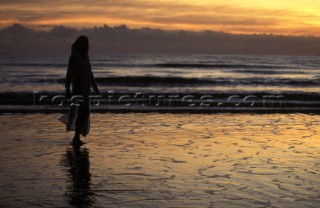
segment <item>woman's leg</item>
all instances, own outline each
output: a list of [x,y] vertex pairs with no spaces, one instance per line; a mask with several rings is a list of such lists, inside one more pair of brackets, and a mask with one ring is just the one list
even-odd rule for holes
[[80,134],[82,133],[86,120],[89,115],[89,107],[88,105],[89,103],[85,101],[78,109],[78,114],[77,119],[75,125],[75,134],[73,140],[73,144],[77,145],[81,145],[85,143],[80,140]]
[[84,115],[85,111],[84,113],[83,109],[79,109],[78,112],[78,114],[75,126],[75,132],[74,136],[73,141],[72,143],[75,145],[81,145],[84,143],[80,140],[80,136],[81,132],[84,122],[85,119]]

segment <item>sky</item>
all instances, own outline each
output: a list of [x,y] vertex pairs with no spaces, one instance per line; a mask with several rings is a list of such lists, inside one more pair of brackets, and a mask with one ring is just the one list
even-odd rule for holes
[[115,26],[124,24],[131,28],[141,28],[145,27],[156,28],[167,30],[176,30],[178,29],[196,31],[212,30],[238,34],[273,34],[303,36],[315,36],[320,37],[320,0],[208,0],[95,0],[88,1],[80,0],[68,0],[70,1],[58,0],[51,1],[43,0],[0,0],[0,29],[7,27],[15,23],[21,24],[39,30],[49,30],[56,26],[62,25],[79,29],[105,25]]

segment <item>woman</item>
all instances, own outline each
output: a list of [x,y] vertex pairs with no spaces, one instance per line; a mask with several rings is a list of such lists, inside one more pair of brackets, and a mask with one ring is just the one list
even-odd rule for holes
[[[72,52],[69,61],[65,84],[66,94],[67,98],[70,98],[72,94],[72,102],[69,114],[69,117],[67,126],[67,130],[75,130],[74,139],[73,137],[72,145],[77,146],[84,144],[80,139],[80,134],[86,136],[89,132],[90,126],[90,122],[89,97],[91,86],[97,95],[99,91],[92,72],[89,58],[88,54],[89,48],[89,42],[87,36],[79,36],[72,46]],[[72,83],[72,92],[71,94],[70,87]]]

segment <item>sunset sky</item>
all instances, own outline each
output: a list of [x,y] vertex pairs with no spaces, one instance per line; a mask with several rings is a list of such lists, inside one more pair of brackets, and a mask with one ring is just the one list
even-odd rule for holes
[[223,31],[225,32],[250,34],[257,33],[270,33],[288,35],[303,35],[320,36],[320,0],[314,0],[205,0],[111,0],[94,0],[90,1],[76,0],[65,1],[59,0],[52,1],[40,0],[1,0],[0,5],[0,29],[16,23],[22,24],[37,29],[46,30],[58,25],[62,25],[79,28],[84,28],[96,26],[109,25],[113,26],[124,24],[131,28],[137,28],[146,27],[166,29],[181,29],[198,31],[207,30]]

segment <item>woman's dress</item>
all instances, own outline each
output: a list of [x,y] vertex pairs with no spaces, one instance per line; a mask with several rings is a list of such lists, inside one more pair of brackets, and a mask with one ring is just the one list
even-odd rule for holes
[[68,89],[71,83],[72,85],[72,97],[69,112],[61,117],[59,120],[66,124],[66,130],[68,131],[77,129],[79,133],[85,136],[89,133],[90,127],[90,111],[89,98],[92,80],[93,76],[89,59],[89,57],[83,57],[76,53],[70,56],[69,62],[66,79],[66,88]]

